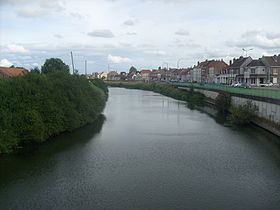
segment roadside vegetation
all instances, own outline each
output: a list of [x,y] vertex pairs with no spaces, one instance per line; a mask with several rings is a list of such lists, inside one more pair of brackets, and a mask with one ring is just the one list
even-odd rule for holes
[[42,67],[42,74],[37,69],[23,77],[18,77],[0,81],[0,154],[13,152],[18,148],[33,143],[40,143],[45,141],[49,138],[64,132],[68,132],[95,121],[104,109],[107,98],[107,88],[103,81],[98,80],[88,81],[85,77],[76,75],[70,75],[68,66],[63,63],[60,59],[48,59]]
[[256,119],[257,113],[257,107],[250,101],[243,105],[235,106],[232,105],[231,100],[231,96],[227,93],[220,93],[216,99],[215,101],[215,105],[218,111],[218,114],[224,116],[231,125],[240,126],[249,124],[254,120]]
[[247,104],[236,106],[231,106],[230,111],[231,115],[230,113],[229,119],[230,123],[234,125],[244,125],[248,124],[254,120],[256,118],[257,114],[257,107],[250,101],[246,103]]

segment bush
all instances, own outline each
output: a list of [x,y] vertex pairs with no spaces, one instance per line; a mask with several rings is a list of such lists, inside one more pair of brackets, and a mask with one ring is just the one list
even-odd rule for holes
[[11,152],[21,145],[25,145],[30,143],[46,141],[49,137],[54,136],[66,131],[71,131],[94,121],[101,113],[104,109],[107,97],[103,89],[96,86],[85,78],[81,76],[71,75],[65,71],[54,71],[47,74],[30,73],[23,77],[13,78],[6,80],[0,80],[0,153],[7,153]]
[[226,115],[231,106],[231,96],[229,94],[225,93],[219,93],[219,94],[216,99],[215,101],[215,105],[219,113],[223,115]]
[[255,119],[257,112],[257,107],[250,101],[246,103],[246,104],[235,107],[231,107],[230,109],[231,115],[229,116],[229,120],[232,124],[237,125],[244,125],[248,124],[254,119]]

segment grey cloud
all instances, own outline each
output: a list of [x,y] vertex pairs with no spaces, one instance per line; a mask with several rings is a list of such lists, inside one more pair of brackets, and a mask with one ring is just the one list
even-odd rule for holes
[[133,36],[137,35],[137,33],[135,32],[127,32],[126,35]]
[[113,32],[111,30],[105,29],[103,30],[95,30],[91,32],[88,33],[88,35],[94,37],[109,38],[113,38],[114,36]]
[[280,49],[280,34],[277,33],[267,32],[260,30],[250,30],[252,31],[248,31],[242,34],[238,40],[234,41],[229,41],[226,43],[228,46],[235,47],[241,47],[239,48],[248,47],[255,47],[263,49]]
[[124,25],[128,26],[132,26],[135,25],[135,22],[131,19],[127,20],[124,22]]
[[184,29],[180,29],[174,33],[177,35],[182,36],[188,36],[190,34],[189,31],[188,31]]
[[33,18],[40,17],[46,15],[46,11],[38,9],[25,8],[17,10],[17,15],[21,17],[29,18]]
[[59,39],[62,39],[63,37],[63,36],[59,34],[56,34],[53,36]]

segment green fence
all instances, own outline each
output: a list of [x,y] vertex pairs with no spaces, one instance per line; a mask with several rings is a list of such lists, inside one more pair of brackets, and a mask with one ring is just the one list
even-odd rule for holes
[[258,88],[257,87],[253,88],[233,87],[225,85],[215,84],[208,84],[190,83],[171,83],[179,87],[189,87],[212,90],[229,92],[230,93],[240,94],[252,96],[268,98],[276,99],[280,99],[280,89],[278,88],[272,88],[268,87]]

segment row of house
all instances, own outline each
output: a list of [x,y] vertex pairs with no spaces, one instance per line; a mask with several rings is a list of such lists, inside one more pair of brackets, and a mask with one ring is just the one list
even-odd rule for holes
[[116,71],[96,73],[95,77],[107,80],[142,80],[147,82],[150,81],[175,81],[186,82],[209,83],[231,84],[237,82],[258,86],[267,83],[280,84],[280,55],[275,55],[273,56],[264,56],[258,59],[253,59],[250,57],[243,57],[235,58],[227,64],[224,60],[206,60],[198,63],[192,67],[179,69],[174,68],[166,69],[143,70],[139,71],[135,70],[128,73],[124,72],[118,73]]
[[237,59],[233,59],[230,63],[229,67],[224,70],[220,75],[218,75],[215,82],[220,83],[230,84],[233,82],[237,82],[249,84],[258,86],[262,84],[271,83],[280,85],[280,53],[279,55],[269,56],[264,56],[258,59],[253,59],[250,57],[241,57]]

